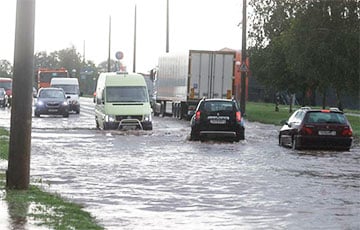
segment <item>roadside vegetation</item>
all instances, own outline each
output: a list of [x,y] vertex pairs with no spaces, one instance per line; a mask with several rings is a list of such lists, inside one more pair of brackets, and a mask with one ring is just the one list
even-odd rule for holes
[[[39,187],[32,185],[31,184],[28,190],[6,190],[6,178],[5,173],[0,171],[0,199],[5,201],[8,207],[8,212],[11,223],[17,223],[16,226],[8,226],[14,229],[20,229],[24,228],[21,223],[25,223],[33,225],[48,227],[52,229],[103,229],[90,214],[82,209],[82,206],[65,200],[58,195],[42,191]],[[0,158],[7,160],[8,158],[9,134],[7,130],[0,128]]]

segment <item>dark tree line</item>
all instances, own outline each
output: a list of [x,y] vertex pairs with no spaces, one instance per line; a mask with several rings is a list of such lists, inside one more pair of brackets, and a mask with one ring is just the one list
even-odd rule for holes
[[360,53],[359,49],[360,39],[360,4],[354,0],[251,0],[250,4],[253,8],[255,13],[250,21],[252,22],[250,36],[254,43],[249,51],[252,64],[251,68],[253,75],[268,88],[274,91],[287,91],[291,93],[301,93],[304,99],[303,104],[313,104],[312,95],[318,91],[322,96],[322,106],[326,105],[326,94],[330,88],[336,92],[337,102],[341,108],[341,98],[345,95],[356,95],[359,99],[359,69],[360,63],[359,59]]

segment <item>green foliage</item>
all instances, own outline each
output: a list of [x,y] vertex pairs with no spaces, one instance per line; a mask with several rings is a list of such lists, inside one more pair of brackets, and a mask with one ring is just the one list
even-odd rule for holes
[[339,105],[342,95],[346,94],[359,95],[359,62],[360,7],[355,1],[347,0],[342,1],[314,0],[307,1],[299,0],[252,0],[250,3],[255,11],[252,22],[252,30],[250,36],[256,44],[250,50],[253,75],[269,88],[276,90],[285,90],[292,92],[298,89],[304,93],[308,90],[319,90],[324,96],[324,107],[326,97],[325,93],[329,87],[335,89]]
[[13,70],[12,66],[10,62],[6,60],[0,60],[0,77],[2,77],[11,78],[12,76]]

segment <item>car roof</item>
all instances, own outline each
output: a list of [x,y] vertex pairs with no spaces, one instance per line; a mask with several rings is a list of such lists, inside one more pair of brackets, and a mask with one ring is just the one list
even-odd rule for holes
[[201,100],[204,101],[223,101],[230,102],[234,102],[234,100],[230,99],[218,98],[214,98],[208,99],[204,98],[204,99]]

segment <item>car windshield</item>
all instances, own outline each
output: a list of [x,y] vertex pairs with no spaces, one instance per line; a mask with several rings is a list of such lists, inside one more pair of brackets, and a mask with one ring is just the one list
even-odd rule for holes
[[39,95],[40,98],[65,98],[64,93],[63,91],[57,90],[42,90]]
[[145,86],[123,86],[121,87],[107,87],[106,90],[106,101],[109,102],[147,102],[149,101],[147,91]]
[[65,92],[67,94],[79,94],[79,87],[76,85],[53,85],[53,87],[60,88],[62,88]]
[[342,113],[324,112],[309,112],[305,120],[308,123],[325,123],[342,124],[346,124],[346,120],[344,115]]
[[233,104],[232,102],[222,101],[208,101],[206,102],[205,102],[203,107],[204,111],[208,112],[212,112],[229,111],[233,111]]

